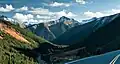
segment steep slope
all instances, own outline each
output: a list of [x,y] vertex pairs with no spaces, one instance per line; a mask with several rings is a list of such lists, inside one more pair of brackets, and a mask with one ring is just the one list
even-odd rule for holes
[[108,16],[99,18],[97,18],[89,22],[82,25],[81,25],[74,27],[67,31],[56,39],[51,42],[53,42],[59,44],[65,44],[69,45],[74,44],[77,42],[81,42],[85,40],[83,39],[86,39],[89,35],[97,30],[102,27],[108,24],[115,19],[120,16],[119,14],[115,14],[115,15]]
[[32,25],[34,26],[29,27],[29,31],[30,30],[37,35],[49,40],[50,38],[50,40],[55,38],[54,34],[50,31],[49,27],[44,23],[39,23],[41,24]]
[[100,49],[100,53],[103,53],[115,50],[120,49],[119,45],[120,47],[120,42],[119,44],[120,40],[120,29],[119,31],[120,27],[120,14],[116,14],[115,17],[116,15],[118,16],[114,19],[108,24],[100,28],[94,32],[90,35],[89,36],[86,40],[85,38],[85,41],[80,45],[84,45],[89,48],[87,50],[90,52],[95,52],[95,49],[97,52],[98,47]]
[[[34,53],[29,51],[31,50],[38,47],[40,44],[43,45],[45,43],[49,45],[50,47],[50,45],[54,47],[55,45],[43,39],[42,38],[35,35],[31,32],[25,29],[21,28],[20,27],[10,23],[11,22],[7,21],[0,19],[0,63],[3,64],[29,64],[27,63],[31,64],[35,64],[39,63],[34,59],[37,58],[38,55],[34,55],[36,53],[32,54]],[[29,55],[33,55],[34,57],[25,55],[26,54],[23,54],[27,52],[29,52]],[[21,52],[20,50],[25,50],[27,51]],[[18,50],[19,47],[21,49],[19,50]],[[27,50],[28,48],[30,50]],[[47,47],[46,48],[47,50]]]
[[69,29],[80,24],[79,22],[73,19],[68,18],[64,16],[59,19],[55,21],[52,21],[44,23],[37,24],[33,25],[30,25],[26,28],[30,30],[37,35],[43,37],[48,40],[52,40],[56,38]]
[[20,33],[16,32],[15,29],[14,29],[11,27],[6,27],[8,26],[3,23],[0,23],[0,29],[2,32],[6,32],[5,33],[10,35],[18,40],[25,42],[30,44],[29,41],[28,41],[23,37],[22,37]]

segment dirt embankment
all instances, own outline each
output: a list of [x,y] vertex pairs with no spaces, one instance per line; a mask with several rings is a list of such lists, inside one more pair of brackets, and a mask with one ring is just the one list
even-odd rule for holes
[[[23,37],[19,32],[16,32],[14,28],[8,26],[3,23],[0,23],[0,30],[4,32],[5,33],[10,35],[18,40],[19,40],[23,42],[31,44],[30,43],[30,42]],[[2,38],[1,36],[0,38]]]

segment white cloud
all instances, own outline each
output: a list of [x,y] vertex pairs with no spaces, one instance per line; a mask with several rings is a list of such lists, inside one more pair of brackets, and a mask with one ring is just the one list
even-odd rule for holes
[[66,10],[61,10],[63,11],[55,12],[50,12],[47,14],[52,13],[51,15],[47,15],[41,16],[42,15],[37,15],[36,18],[40,19],[44,19],[44,21],[47,21],[56,20],[63,16],[70,17],[68,18],[72,18],[76,16],[77,16],[77,15],[71,12],[67,12]]
[[51,19],[51,17],[49,16],[45,16],[37,15],[36,18],[43,19]]
[[48,9],[42,8],[33,8],[35,7],[29,8],[29,11],[28,8],[29,7],[24,7],[26,6],[19,8],[19,10],[27,10],[27,12],[30,14],[16,13],[14,14],[12,18],[16,21],[18,21],[20,24],[24,22],[30,23],[34,23],[35,21],[35,23],[46,22],[59,19],[60,17],[65,16],[71,18],[76,17],[74,16],[78,16],[74,14],[74,13],[66,11],[67,10],[64,10],[56,12],[52,12]]
[[28,21],[33,18],[35,17],[31,14],[29,14],[25,15],[20,13],[16,13],[13,17],[14,19],[20,22],[24,22]]
[[113,14],[120,13],[120,9],[112,9],[112,12]]
[[84,12],[84,15],[91,18],[94,17],[101,17],[105,15],[106,14],[104,14],[100,12],[94,12],[86,11],[88,12]]
[[37,23],[46,22],[51,19],[49,18],[51,17],[37,15],[35,18],[34,15],[30,14],[26,14],[16,13],[12,18],[15,20],[13,21],[17,21],[21,26],[22,28],[22,24],[25,22],[28,22],[25,24],[33,24]]
[[100,12],[93,12],[89,11],[85,12],[84,13],[83,15],[88,18],[96,17],[100,17],[107,16],[115,14],[120,13],[120,9],[113,9],[109,10]]
[[68,7],[72,4],[67,3],[63,3],[53,2],[54,3],[49,4],[49,6],[56,7],[63,6]]
[[57,12],[52,12],[48,9],[40,8],[33,8],[32,6],[31,11],[29,11],[31,14],[38,15],[35,17],[39,18],[48,19],[46,20],[50,19],[48,20],[53,19],[51,20],[56,19],[57,19],[61,17],[61,16],[72,17],[70,18],[77,16],[77,15],[71,12],[66,12],[68,11],[64,10]]
[[49,10],[48,14],[50,15],[43,15],[45,16],[38,15],[35,17],[42,19],[47,20],[45,21],[56,20],[60,18],[60,17],[65,16],[71,18],[76,17],[74,16],[78,16],[77,15],[71,12],[67,12],[66,10],[61,10],[63,11],[55,12],[50,12]]
[[31,14],[25,14],[17,13],[12,17],[14,20],[14,21],[19,23],[20,25],[20,27],[24,27],[24,23],[23,25],[24,21],[26,25],[30,24],[39,23],[39,20],[37,20],[33,17],[35,16]]
[[86,4],[86,1],[84,0],[76,0],[77,3],[82,4]]
[[71,18],[76,16],[78,15],[73,14],[75,13],[64,11],[66,10],[63,10],[59,12],[55,12],[55,15],[57,19],[61,17],[62,16],[71,17]]
[[48,14],[52,14],[48,9],[40,8],[34,8],[32,7],[30,11],[27,11],[33,14],[43,14],[44,15],[45,14],[50,15]]
[[0,12],[9,12],[15,9],[13,7],[12,5],[7,5],[7,3],[4,9],[4,7],[0,7]]
[[17,12],[22,11],[27,11],[28,9],[28,7],[26,6],[24,6],[18,9],[16,9]]

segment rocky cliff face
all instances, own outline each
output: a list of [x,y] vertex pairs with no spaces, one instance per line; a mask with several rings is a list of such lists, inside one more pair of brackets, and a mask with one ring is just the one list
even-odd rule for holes
[[57,20],[44,23],[37,24],[33,25],[30,25],[26,28],[28,29],[35,33],[35,34],[44,38],[48,40],[52,40],[58,37],[65,32],[71,28],[76,26],[81,24],[77,21],[73,19],[68,18],[64,16],[62,17],[61,18]]

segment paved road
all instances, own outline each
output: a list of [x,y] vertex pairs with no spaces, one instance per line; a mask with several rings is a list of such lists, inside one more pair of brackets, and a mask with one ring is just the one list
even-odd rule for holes
[[108,53],[95,56],[85,58],[73,61],[66,63],[64,64],[120,64],[120,50],[115,51],[111,52]]

